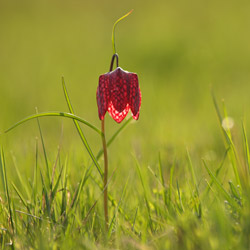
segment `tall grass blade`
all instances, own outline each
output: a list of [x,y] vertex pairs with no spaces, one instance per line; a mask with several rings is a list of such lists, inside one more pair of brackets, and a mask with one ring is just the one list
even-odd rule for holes
[[173,175],[175,167],[175,163],[173,163],[172,167],[171,165],[170,173],[169,188],[167,203],[169,206],[171,203],[172,196],[173,182]]
[[81,192],[83,187],[86,182],[88,178],[87,174],[88,170],[86,171],[85,171],[83,176],[74,193],[74,194],[73,198],[71,202],[70,209],[68,212],[68,213],[75,207],[78,202],[80,195]]
[[189,170],[191,174],[193,182],[194,185],[198,195],[198,191],[196,177],[194,171],[193,165],[192,163],[188,149],[186,147],[186,151],[188,160],[188,164]]
[[159,160],[158,158],[159,164],[158,162],[159,169],[159,173],[161,182],[163,189],[163,193],[162,193],[164,204],[167,205],[167,200],[166,189],[165,182],[163,174],[162,164],[160,152],[159,154]]
[[47,214],[50,218],[50,209],[51,211],[49,197],[47,189],[45,183],[44,178],[40,169],[40,174],[42,183],[43,193],[45,201],[46,210],[47,212]]
[[226,132],[223,128],[222,126],[222,122],[223,120],[218,106],[215,95],[214,94],[213,90],[211,90],[211,93],[214,105],[216,112],[219,122],[221,130],[224,136],[225,137],[223,137],[225,141],[229,146],[230,142],[228,136]]
[[30,213],[29,207],[27,203],[21,193],[12,181],[11,185],[12,183],[12,186],[20,199],[23,204],[27,209]]
[[[226,128],[223,128],[228,137],[229,142],[232,149],[232,154],[230,151],[231,164],[232,162],[233,169],[235,176],[237,184],[237,185],[241,186],[241,183],[239,175],[239,168],[241,165],[240,159],[239,158],[238,153],[233,142],[232,137],[231,130]],[[224,117],[227,118],[228,116],[227,110],[225,104],[224,100],[223,103]],[[239,167],[237,167],[237,162],[238,164]]]
[[4,181],[5,193],[7,201],[8,206],[9,214],[11,225],[11,227],[14,234],[15,230],[13,219],[13,215],[11,207],[11,201],[9,193],[8,183],[6,169],[5,164],[5,160],[4,151],[2,147],[1,149],[1,166],[3,174]]
[[127,186],[129,178],[128,178],[123,189],[120,199],[114,212],[114,214],[111,220],[111,221],[108,231],[108,235],[110,238],[112,231],[112,230],[114,226],[114,221],[116,216],[122,200],[124,196],[126,188],[127,188]]
[[32,192],[33,201],[35,209],[35,214],[36,212],[36,211],[37,205],[36,207],[37,201],[37,191],[38,179],[37,174],[38,176],[38,140],[36,137],[35,152],[35,163],[33,179]]
[[[131,117],[123,123],[111,137],[107,142],[107,147],[109,147],[116,138],[127,126],[132,120],[133,118]],[[103,153],[103,149],[101,149],[96,156],[97,161],[100,157],[101,157]]]
[[[49,185],[51,189],[51,186],[50,173],[48,160],[46,150],[43,136],[39,120],[37,117],[37,122],[39,130],[41,140],[42,144],[42,145],[44,156],[45,161],[46,165],[47,180],[49,184]],[[35,113],[38,113],[38,110],[36,109],[37,112]]]
[[184,212],[185,211],[182,200],[180,191],[179,186],[178,180],[176,181],[178,196],[179,202],[178,207],[180,211],[180,212]]
[[59,175],[57,179],[54,187],[51,194],[51,203],[52,203],[58,190],[58,187],[61,179],[63,168],[63,166],[60,171]]
[[244,149],[246,158],[246,162],[248,174],[250,174],[250,156],[249,149],[249,145],[247,137],[247,135],[244,123],[242,120],[243,140],[244,138]]
[[[220,164],[215,173],[215,177],[217,178],[223,166],[227,156],[230,149],[230,147],[228,147],[225,152],[222,160]],[[211,177],[211,179],[210,182],[209,182],[207,187],[203,194],[203,197],[207,197],[207,196],[213,185],[214,181]]]
[[136,220],[138,212],[138,208],[137,206],[134,218],[132,227],[132,231],[134,231]]
[[18,167],[17,166],[16,159],[13,153],[11,153],[13,161],[14,168],[15,172],[17,175],[19,181],[21,185],[21,187],[23,187],[25,191],[28,198],[29,200],[30,198],[30,193],[29,189],[27,185],[27,182],[24,181]]
[[[123,207],[119,206],[118,209],[119,212],[131,226],[132,227],[133,225],[133,221],[132,223],[129,217],[126,213],[122,208]],[[102,192],[104,188],[103,187],[103,183],[99,182],[91,173],[90,176],[92,180],[93,180],[96,185],[97,183],[97,185]],[[108,198],[113,207],[117,207],[117,203],[115,199],[110,195],[110,192],[108,195]],[[134,227],[134,232],[138,235],[140,235],[139,230]]]
[[144,197],[145,201],[148,214],[149,219],[149,223],[152,233],[153,231],[153,226],[151,214],[150,209],[147,193],[143,179],[141,172],[140,166],[139,163],[135,157],[134,157],[136,165],[136,168],[141,182],[143,189],[144,193]]
[[101,130],[100,130],[90,123],[80,117],[70,113],[64,112],[52,111],[50,112],[43,112],[31,115],[16,123],[12,126],[3,132],[5,132],[6,133],[10,131],[20,125],[28,121],[36,118],[45,117],[60,117],[72,119],[84,124],[92,129],[100,135],[102,134]]
[[64,169],[65,168],[63,177],[62,182],[63,189],[62,194],[61,212],[61,215],[66,214],[67,200],[67,159],[69,158],[66,158],[64,166],[65,165]]
[[[85,137],[81,128],[79,125],[78,121],[75,119],[73,119],[73,121],[75,125],[79,135],[86,149],[95,165],[98,171],[102,178],[103,174],[103,172],[100,167],[99,162],[98,164],[97,160],[94,155],[87,141],[86,137]],[[63,76],[62,78],[62,84],[65,97],[68,107],[71,113],[74,114],[73,108],[68,94],[65,82]],[[102,135],[102,132],[99,134]]]
[[[229,129],[224,129],[222,125],[223,120],[219,110],[219,108],[214,94],[212,90],[211,92],[214,104],[218,118],[220,123],[220,127],[224,136],[223,138],[224,138],[226,145],[230,146],[231,147],[233,152],[232,153],[230,152],[229,156],[231,160],[231,162],[233,169],[235,177],[237,184],[241,186],[241,182],[239,176],[239,171],[236,164],[237,161],[240,166],[240,163],[238,155],[233,142],[232,139],[231,133]],[[224,116],[227,117],[227,111],[224,102],[223,103]]]
[[203,163],[210,177],[211,177],[218,188],[218,189],[220,192],[231,205],[232,206],[237,210],[239,209],[239,206],[238,205],[230,195],[224,188],[222,185],[211,171],[208,167],[205,161],[203,159]]
[[238,190],[232,182],[233,181],[229,181],[229,185],[231,190],[231,192],[234,198],[237,199],[240,204],[241,204],[241,197]]
[[[194,172],[194,168],[192,163],[188,149],[185,150],[187,151],[188,163],[189,169],[191,173],[194,186],[195,186],[196,193],[196,197],[194,198],[195,206],[196,211],[199,218],[202,216],[202,208],[200,199],[199,195],[199,191],[198,189],[196,177]],[[197,198],[198,203],[197,205],[196,199]]]

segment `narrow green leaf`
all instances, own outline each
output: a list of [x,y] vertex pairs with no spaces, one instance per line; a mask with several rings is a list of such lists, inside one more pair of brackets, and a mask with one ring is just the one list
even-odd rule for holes
[[[215,177],[217,178],[223,166],[228,153],[230,149],[230,147],[228,147],[225,152],[222,160],[220,164],[215,173]],[[210,182],[209,182],[207,187],[203,194],[203,197],[207,197],[207,196],[213,185],[214,181],[211,177],[211,179]]]
[[18,122],[6,130],[5,129],[5,133],[6,133],[20,125],[28,121],[36,118],[45,117],[60,117],[72,119],[84,124],[92,129],[100,135],[102,135],[102,132],[97,128],[93,125],[80,117],[75,115],[71,113],[61,112],[56,111],[53,111],[49,112],[44,112],[31,115]]
[[238,210],[239,209],[238,205],[234,200],[224,188],[222,185],[211,171],[206,164],[207,163],[203,160],[204,165],[210,177],[211,177],[218,188],[218,189],[220,192],[232,206]]
[[188,161],[189,170],[190,170],[193,182],[194,185],[197,191],[197,195],[198,193],[197,183],[196,179],[193,166],[190,156],[188,149],[186,149]]
[[241,199],[239,192],[235,186],[232,182],[233,181],[229,181],[229,185],[232,193],[234,197],[240,201]]
[[173,175],[175,167],[175,163],[173,163],[172,167],[171,165],[170,174],[169,188],[168,197],[168,205],[171,204],[172,195],[173,183]]
[[[49,186],[51,189],[51,183],[50,172],[48,160],[46,150],[45,144],[41,128],[40,123],[38,117],[37,120],[36,118],[39,130],[41,140],[42,144],[42,145],[44,156],[45,161],[46,165],[47,182],[48,184],[49,182]],[[36,112],[38,113],[38,111],[36,108]]]
[[138,208],[140,207],[137,207],[136,210],[134,218],[132,227],[132,231],[134,231],[134,229],[135,225],[138,212]]
[[11,200],[10,198],[8,185],[6,169],[5,164],[5,158],[3,148],[1,148],[1,163],[3,174],[5,190],[5,192],[7,200],[8,207],[10,219],[11,225],[13,232],[14,234],[15,230],[13,219],[13,215],[11,207]]
[[63,168],[63,166],[60,171],[59,175],[56,182],[51,194],[51,203],[52,203],[54,199],[58,189],[59,184],[61,179]]
[[[131,227],[133,226],[133,222],[131,222],[129,217],[126,213],[122,208],[123,207],[119,206],[118,209],[119,212],[131,226]],[[103,185],[104,184],[99,181],[90,173],[90,175],[91,179],[95,182],[101,191],[103,191],[104,190]],[[113,207],[117,207],[117,203],[115,199],[109,194],[111,193],[108,193],[108,198]],[[134,232],[137,234],[135,235],[140,235],[140,234],[139,230],[134,227]]]
[[161,181],[161,182],[163,189],[162,197],[163,197],[164,204],[167,205],[166,189],[165,182],[163,174],[162,163],[160,153],[159,154],[159,165],[158,163],[159,169],[159,173]]
[[[77,119],[73,119],[73,121],[75,125],[79,135],[86,149],[95,165],[101,177],[103,176],[103,172],[102,170],[89,145],[86,138],[83,133],[82,130],[77,121]],[[65,97],[68,107],[71,113],[74,114],[73,108],[71,104],[69,96],[67,90],[65,82],[63,76],[62,78],[62,84]],[[100,130],[100,134],[102,137],[102,133]]]
[[244,149],[246,157],[246,162],[248,169],[248,174],[250,174],[250,159],[249,146],[248,142],[247,135],[244,123],[242,120],[242,126],[244,141]]
[[72,199],[70,207],[70,212],[78,202],[80,195],[81,192],[83,187],[87,180],[88,179],[87,174],[88,170],[86,171],[85,171],[83,176],[74,193],[73,199]]
[[11,153],[12,158],[15,172],[17,175],[19,181],[21,185],[24,189],[27,195],[28,199],[30,199],[30,193],[29,189],[27,185],[27,182],[23,180],[23,179],[18,167],[17,166],[16,159],[13,153]]
[[37,206],[36,208],[37,200],[37,191],[38,179],[37,174],[38,176],[38,140],[36,137],[35,152],[35,163],[33,179],[32,191],[32,195],[35,209],[35,213],[37,212],[36,210]]
[[[116,138],[127,126],[133,119],[131,116],[130,118],[123,123],[111,137],[108,141],[107,143],[107,147],[109,147]],[[101,157],[103,153],[103,149],[101,149],[96,156],[97,161],[100,157]]]
[[67,162],[68,158],[66,158],[65,162],[64,166],[65,164],[65,168],[63,177],[63,181],[62,186],[63,186],[62,197],[61,210],[61,214],[62,216],[65,212],[66,214],[67,201],[66,196],[67,198]]
[[185,210],[183,205],[180,191],[179,186],[178,180],[176,181],[177,187],[178,196],[179,202],[178,207],[181,212],[184,212]]
[[24,206],[26,207],[29,212],[30,212],[28,205],[21,193],[12,181],[11,183],[15,191],[19,197]]
[[128,178],[124,186],[120,199],[114,212],[114,214],[111,221],[108,231],[108,235],[110,238],[112,230],[114,225],[114,221],[116,216],[122,200],[124,196],[126,188],[127,188],[127,186],[129,178]]
[[223,120],[221,115],[220,112],[216,99],[216,98],[212,90],[211,89],[211,93],[214,105],[216,112],[219,122],[220,127],[222,132],[224,136],[225,137],[223,137],[225,141],[229,146],[230,142],[227,134],[225,131],[222,126],[222,122]]
[[147,195],[147,193],[143,179],[141,172],[140,166],[139,163],[135,157],[134,156],[136,168],[141,182],[143,189],[144,193],[144,197],[146,205],[149,218],[149,223],[152,233],[153,231],[153,226],[151,214],[150,209],[149,203]]
[[[233,153],[229,153],[229,155],[232,165],[236,180],[237,184],[241,186],[241,182],[239,176],[239,172],[236,165],[236,161],[240,164],[239,158],[233,142],[230,130],[225,130],[222,125],[223,120],[219,110],[217,102],[214,94],[212,90],[211,93],[216,111],[220,123],[220,127],[222,132],[224,136],[223,137],[225,141],[226,145],[230,146],[232,149]],[[224,102],[223,103],[224,116],[227,117],[227,111]]]
[[115,29],[117,24],[122,20],[132,13],[133,9],[132,10],[120,18],[116,21],[113,27],[112,34],[112,39],[113,53],[114,54],[116,53],[115,40]]
[[42,182],[43,192],[45,199],[47,214],[50,218],[50,209],[51,211],[50,205],[48,192],[45,184],[44,178],[41,171],[40,172],[41,180]]
[[161,156],[159,152],[159,165],[158,163],[159,167],[159,171],[161,182],[163,187],[165,187],[165,183],[163,173],[162,165]]
[[241,187],[241,183],[239,175],[239,171],[237,166],[237,162],[240,167],[240,162],[237,151],[233,142],[231,136],[228,136],[228,139],[230,144],[229,144],[232,150],[232,153],[231,150],[229,155],[233,169],[235,177],[237,184],[238,185]]

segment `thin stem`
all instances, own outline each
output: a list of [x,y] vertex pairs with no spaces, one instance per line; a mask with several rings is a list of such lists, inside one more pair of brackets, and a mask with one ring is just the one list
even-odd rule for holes
[[110,71],[109,69],[110,73],[113,69],[113,65],[115,57],[116,59],[116,66],[119,67],[119,63],[118,60],[119,58],[117,53],[115,53],[112,57],[110,67]]
[[103,145],[104,159],[104,176],[103,180],[104,186],[104,205],[105,223],[106,229],[108,232],[108,189],[107,185],[108,175],[108,163],[107,146],[105,136],[105,123],[103,118],[102,123],[102,141]]
[[116,21],[113,27],[112,34],[112,40],[113,54],[116,54],[115,39],[115,29],[117,24],[122,20],[132,13],[133,9],[132,10],[120,18]]

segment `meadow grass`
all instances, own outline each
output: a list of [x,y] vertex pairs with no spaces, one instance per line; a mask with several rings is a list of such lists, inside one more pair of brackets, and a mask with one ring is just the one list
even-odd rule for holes
[[[250,47],[249,18],[250,2],[244,0],[234,1],[164,1],[131,1],[121,2],[113,0],[105,1],[13,0],[0,2],[0,148],[0,243],[2,249],[250,249],[250,223],[249,170],[250,163],[249,142],[250,73],[249,69]],[[109,155],[109,227],[106,233],[103,209],[103,154],[101,143],[100,125],[95,97],[99,74],[107,72],[112,53],[111,42],[111,28],[115,20],[131,9],[135,9],[126,22],[120,24],[116,36],[117,48],[121,68],[138,74],[142,95],[142,105],[138,123],[129,118],[118,125],[106,114],[106,133]],[[61,92],[60,81],[61,74],[65,76],[68,92],[64,83]],[[210,94],[211,84],[215,93]],[[226,101],[218,102],[223,97]]]
[[[154,153],[157,160],[154,167],[146,166],[134,155],[131,164],[135,171],[126,176],[124,184],[117,191],[113,187],[115,182],[121,180],[118,167],[110,174],[108,182],[109,188],[109,202],[110,216],[108,232],[105,227],[102,199],[104,189],[102,180],[103,176],[102,168],[99,163],[103,153],[102,148],[95,156],[84,134],[85,126],[90,127],[98,136],[102,136],[100,130],[85,120],[75,115],[65,83],[63,78],[62,84],[65,97],[70,113],[62,112],[55,112],[37,113],[17,123],[4,133],[10,133],[12,129],[32,119],[36,119],[38,128],[39,136],[35,143],[35,152],[33,166],[33,176],[29,178],[21,173],[18,167],[14,162],[14,169],[10,170],[9,163],[6,159],[4,147],[1,148],[1,176],[3,191],[1,195],[1,249],[154,249],[248,249],[250,245],[249,235],[250,231],[249,217],[250,213],[249,180],[249,148],[245,126],[242,121],[242,145],[238,148],[235,144],[233,135],[228,127],[223,126],[223,117],[227,117],[226,107],[221,115],[216,99],[212,93],[214,104],[225,145],[224,152],[217,163],[208,157],[204,159],[199,159],[199,168],[203,168],[202,177],[195,170],[192,153],[187,149],[183,156],[174,157],[170,166],[164,162],[158,151]],[[69,164],[68,155],[62,153],[60,144],[53,160],[49,160],[48,155],[49,147],[46,146],[40,121],[43,116],[62,116],[72,120],[91,161],[77,173],[77,178],[72,178],[70,172],[73,166]],[[107,142],[108,147],[115,142],[116,137],[131,123],[131,117],[115,132]],[[41,151],[38,150],[38,144],[41,144]]]

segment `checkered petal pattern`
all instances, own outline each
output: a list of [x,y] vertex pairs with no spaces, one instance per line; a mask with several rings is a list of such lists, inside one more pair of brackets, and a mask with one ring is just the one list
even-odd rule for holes
[[99,84],[97,90],[97,99],[98,111],[100,120],[103,120],[105,115],[107,111],[114,120],[119,123],[124,119],[130,110],[131,110],[133,118],[136,120],[139,118],[139,113],[141,105],[141,94],[139,86],[137,74],[125,71],[122,68],[118,67],[112,71],[102,75],[99,78]]

